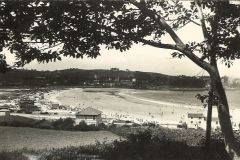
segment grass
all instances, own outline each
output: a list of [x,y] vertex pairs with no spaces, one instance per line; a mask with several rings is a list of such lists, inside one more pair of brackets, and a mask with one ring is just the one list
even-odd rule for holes
[[29,159],[20,152],[10,152],[2,151],[4,152],[0,152],[0,159],[3,160],[27,160]]
[[107,141],[109,142],[119,138],[119,136],[107,131],[91,131],[87,132],[71,131],[62,131],[52,130],[40,129],[20,127],[0,127],[0,137],[1,141],[0,146],[0,151],[9,150],[18,150],[24,148],[37,150],[54,148],[61,148],[69,146],[78,146],[94,144],[96,143],[96,141],[102,142]]
[[[124,141],[113,141],[113,143],[108,143],[107,139],[104,139],[103,136],[108,138],[117,139],[117,136],[109,132],[104,131],[92,132],[83,132],[59,131],[35,129],[30,128],[0,127],[1,134],[0,135],[0,139],[4,139],[8,136],[12,138],[7,140],[14,151],[12,152],[4,152],[0,153],[0,160],[2,156],[20,156],[19,160],[25,160],[23,155],[36,155],[41,158],[38,160],[79,160],[83,159],[126,160],[195,160],[228,160],[229,158],[224,148],[223,141],[219,140],[219,134],[215,134],[212,138],[212,142],[208,151],[203,147],[204,137],[204,131],[200,130],[175,130],[158,127],[126,127],[126,126],[113,130],[120,135],[124,132],[127,132],[122,136],[126,137]],[[19,149],[15,147],[20,143],[22,146],[29,147],[26,149]],[[83,146],[83,141],[85,142]],[[53,149],[48,149],[53,147]]]
[[0,116],[0,123],[12,123],[21,122],[22,124],[31,125],[37,122],[38,120],[30,118],[27,117],[10,115],[11,116]]
[[[38,152],[39,160],[79,160],[83,159],[114,160],[230,160],[225,150],[222,142],[214,140],[212,141],[211,146],[209,150],[205,150],[201,145],[196,143],[189,146],[186,141],[182,140],[176,140],[177,137],[170,137],[176,133],[170,130],[165,131],[165,129],[161,128],[150,128],[143,131],[138,131],[128,135],[126,141],[115,141],[112,143],[99,143],[99,142],[94,145],[78,146],[67,147],[55,149],[46,150]],[[26,153],[30,151],[23,150],[16,153]],[[157,133],[162,133],[163,135],[156,134],[156,129],[157,129]],[[165,135],[170,133],[169,138]],[[194,131],[191,135],[195,135]],[[31,152],[35,155],[37,153]],[[186,132],[180,133],[185,134]]]

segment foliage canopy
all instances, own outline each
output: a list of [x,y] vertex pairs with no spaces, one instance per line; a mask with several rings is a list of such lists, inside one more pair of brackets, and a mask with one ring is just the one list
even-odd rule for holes
[[[217,59],[221,59],[229,66],[234,58],[240,58],[240,37],[239,33],[240,19],[240,7],[236,5],[231,4],[227,1],[198,1],[194,2],[168,1],[140,1],[130,0],[116,1],[100,0],[96,1],[90,0],[84,1],[49,1],[51,2],[43,1],[10,1],[0,2],[1,27],[0,28],[0,49],[7,48],[16,55],[18,60],[16,64],[19,66],[25,65],[35,59],[40,62],[46,62],[60,60],[62,56],[68,56],[76,58],[83,58],[84,55],[94,58],[100,55],[100,46],[104,45],[109,49],[113,48],[122,51],[128,50],[134,43],[138,43],[147,44],[156,47],[177,50],[172,55],[179,58],[186,56],[199,65],[204,61],[208,62],[213,54]],[[204,24],[207,29],[202,31],[207,38],[201,42],[189,42],[189,44],[184,44],[177,36],[174,31],[183,27],[189,23],[200,25],[204,16]],[[173,39],[176,44],[162,44],[161,39],[164,34],[169,34]],[[195,2],[202,6],[202,13],[198,14],[199,10]]]

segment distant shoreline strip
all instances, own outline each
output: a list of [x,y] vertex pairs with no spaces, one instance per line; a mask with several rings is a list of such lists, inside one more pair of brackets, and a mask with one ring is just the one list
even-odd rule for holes
[[124,93],[120,92],[119,95],[130,97],[135,99],[143,101],[157,104],[161,105],[170,106],[178,107],[182,108],[182,107],[186,108],[197,109],[202,109],[201,106],[185,105],[186,104],[175,103],[160,101],[152,100],[150,99],[140,98],[136,96],[131,95],[127,93]]

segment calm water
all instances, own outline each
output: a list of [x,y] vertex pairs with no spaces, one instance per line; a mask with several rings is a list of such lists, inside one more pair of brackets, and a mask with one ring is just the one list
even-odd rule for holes
[[[162,101],[168,102],[185,104],[192,105],[201,105],[201,103],[197,98],[196,100],[196,96],[198,93],[203,95],[208,93],[206,92],[208,91],[138,91],[134,93],[134,95],[139,97],[144,98]],[[227,90],[226,92],[227,96],[230,106],[231,109],[240,108],[240,90]]]

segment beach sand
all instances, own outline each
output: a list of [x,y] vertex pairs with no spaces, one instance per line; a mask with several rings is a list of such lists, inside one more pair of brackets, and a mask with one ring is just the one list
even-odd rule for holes
[[89,88],[85,89],[79,88],[74,88],[66,90],[57,90],[50,92],[47,96],[47,100],[64,105],[69,105],[73,108],[77,108],[80,110],[87,107],[92,107],[102,111],[105,116],[109,118],[115,118],[120,119],[131,120],[137,123],[152,122],[163,124],[177,124],[180,120],[184,121],[186,117],[188,112],[200,113],[204,112],[202,106],[193,106],[173,103],[143,98],[133,94],[140,90],[129,89],[103,88]]

